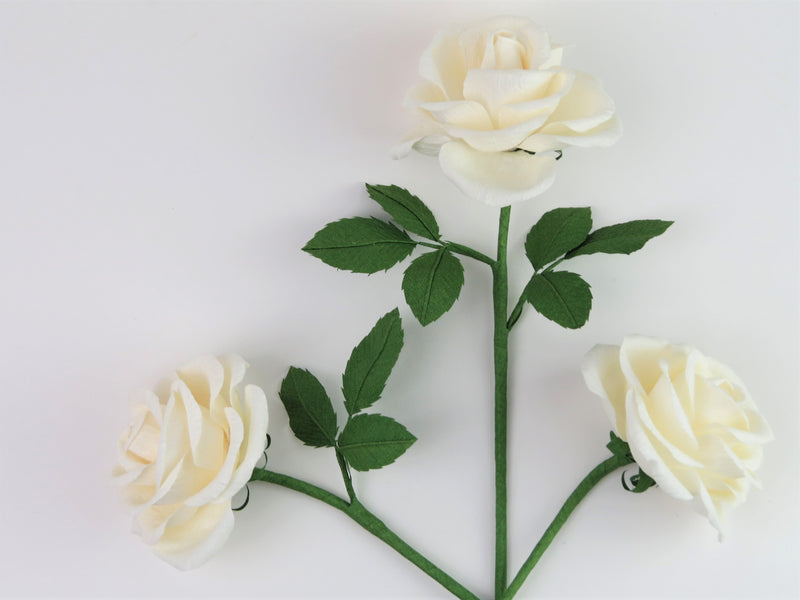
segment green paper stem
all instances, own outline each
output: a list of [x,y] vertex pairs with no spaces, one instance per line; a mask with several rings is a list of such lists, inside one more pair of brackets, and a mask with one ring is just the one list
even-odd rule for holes
[[507,395],[508,365],[508,344],[509,330],[507,326],[508,308],[508,280],[507,257],[508,234],[510,221],[510,206],[501,207],[498,229],[497,257],[492,267],[493,278],[494,338],[494,376],[495,380],[494,401],[495,438],[494,443],[495,475],[495,597],[500,598],[506,589],[508,573],[507,558],[507,429],[508,416]]
[[631,457],[623,455],[616,455],[607,459],[594,468],[579,484],[567,499],[538,542],[503,595],[497,595],[497,599],[510,600],[519,590],[555,537],[577,506],[586,496],[596,484],[600,482],[604,477],[619,468],[634,462]]
[[299,492],[323,502],[343,512],[369,532],[386,543],[461,600],[479,600],[478,596],[471,592],[409,545],[392,531],[376,516],[355,499],[350,503],[336,495],[314,485],[290,476],[262,469],[256,467],[249,481],[262,481],[275,484]]

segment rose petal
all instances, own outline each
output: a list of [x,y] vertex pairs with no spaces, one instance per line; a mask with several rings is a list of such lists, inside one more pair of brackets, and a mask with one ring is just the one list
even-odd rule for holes
[[441,88],[437,85],[427,81],[422,81],[412,86],[407,93],[403,103],[404,106],[410,109],[415,109],[424,103],[430,103],[445,102],[449,100],[445,95]]
[[[668,440],[682,451],[692,455],[698,450],[698,442],[693,432],[691,423],[685,412],[677,391],[673,384],[667,361],[662,361],[660,365],[662,369],[662,375],[647,397],[646,404],[654,422],[658,424],[658,429]],[[681,367],[677,379],[685,366],[685,361],[682,361]]]
[[226,377],[224,385],[229,403],[237,412],[241,413],[242,408],[238,400],[237,387],[241,384],[244,379],[248,364],[243,358],[237,355],[232,354],[221,356],[219,359],[225,370]]
[[229,499],[245,486],[249,480],[255,467],[265,448],[268,423],[267,399],[262,389],[249,384],[245,389],[245,414],[244,421],[248,428],[239,453],[238,464],[226,489],[220,493],[219,500],[225,500]]
[[545,116],[549,119],[563,97],[568,91],[575,75],[564,70],[555,74],[548,87],[540,98],[502,105],[498,108],[496,119],[499,127],[508,127],[523,122],[527,122],[533,119]]
[[218,396],[223,385],[225,374],[223,366],[215,356],[203,356],[194,360],[177,371],[178,376],[191,391],[191,395],[199,405],[208,408],[212,400]]
[[[143,541],[149,545],[155,544],[162,537],[164,532],[171,517],[183,507],[183,503],[175,503],[167,505],[154,505],[135,515],[132,524],[132,528],[133,532],[141,536]],[[197,511],[195,509],[191,509],[193,513]]]
[[[613,100],[604,90],[598,81],[592,75],[575,70],[573,83],[568,92],[561,100],[557,108],[550,117],[548,127],[562,126],[573,132],[581,134],[586,133],[611,119],[615,113],[615,105]],[[542,133],[559,133],[545,128]]]
[[540,69],[550,69],[558,67],[562,65],[564,47],[559,45],[559,46],[551,46],[549,57],[537,67]]
[[701,480],[695,502],[698,512],[706,515],[711,524],[718,532],[718,540],[722,542],[725,535],[725,529],[723,521],[723,514],[721,510],[721,506],[717,505]]
[[734,428],[744,430],[750,429],[746,413],[741,408],[732,397],[719,387],[702,377],[698,377],[696,383],[696,393],[695,397],[696,411],[695,415],[696,429],[700,432],[705,433],[716,428]]
[[176,466],[182,461],[185,454],[189,449],[189,440],[185,412],[176,407],[176,399],[173,393],[168,400],[165,408],[157,458],[155,462],[157,478],[159,482],[165,481],[166,475],[174,471]]
[[464,58],[459,41],[457,31],[439,31],[421,56],[419,66],[419,73],[422,78],[438,86],[442,91],[445,97],[451,100],[458,100],[463,98],[463,81],[467,70],[465,65]]
[[669,467],[651,439],[639,415],[639,408],[641,401],[634,390],[629,390],[626,399],[626,406],[628,443],[635,460],[644,471],[655,480],[662,490],[673,497],[683,500],[690,500],[694,495]]
[[192,518],[177,526],[167,528],[163,536],[153,548],[154,553],[170,564],[181,570],[193,569],[203,564],[215,554],[224,544],[232,532],[234,521],[234,517],[229,502],[204,505],[198,509]]
[[658,452],[665,465],[676,467],[704,468],[704,464],[688,454],[675,444],[675,440],[670,438],[670,434],[675,434],[674,430],[670,428],[671,423],[663,423],[652,416],[649,409],[665,402],[663,395],[670,393],[664,391],[657,386],[647,395],[634,393],[636,414],[641,425],[649,435],[649,439]]
[[405,139],[392,150],[392,157],[396,159],[403,158],[413,149],[423,154],[431,156],[437,156],[442,145],[452,140],[444,131],[443,127],[438,123],[427,113],[420,110],[418,112],[415,125]]
[[235,468],[239,452],[244,436],[244,425],[238,412],[229,406],[225,411],[225,415],[228,421],[229,431],[228,430],[229,444],[224,461],[218,472],[208,484],[194,495],[185,500],[186,506],[200,506],[216,500],[227,487],[231,480],[232,475]]
[[626,429],[625,402],[627,388],[625,379],[620,368],[619,351],[619,346],[597,344],[587,353],[582,364],[582,373],[588,389],[603,399],[602,405],[608,417],[615,425],[616,432],[623,440],[627,439]]
[[671,357],[674,351],[668,342],[658,339],[641,336],[627,336],[620,347],[620,367],[629,385],[633,385],[642,395],[648,393],[659,379],[661,375],[659,360]]
[[[478,102],[485,106],[499,128],[504,127],[537,117],[543,124],[558,105],[560,98],[567,93],[572,74],[553,71],[529,71],[520,69],[508,70],[485,70],[473,69],[468,72],[464,85],[464,94],[466,99]],[[515,109],[502,112],[504,107],[516,105]],[[508,123],[502,122],[501,115]],[[512,114],[517,120],[512,120]]]
[[494,206],[504,206],[529,199],[543,192],[552,185],[555,175],[556,159],[548,156],[532,155],[522,152],[489,153],[476,150],[461,142],[454,141],[443,145],[439,155],[440,165],[443,171],[465,194],[486,204]]
[[226,451],[224,430],[210,418],[210,412],[207,408],[196,403],[189,389],[184,382],[179,380],[174,383],[176,399],[182,402],[185,413],[193,463],[198,467],[216,472],[221,466]]
[[419,105],[421,110],[425,111],[449,133],[451,129],[477,131],[490,131],[494,129],[494,125],[489,114],[486,109],[481,103],[469,100],[426,103]]
[[551,50],[549,36],[545,30],[529,19],[525,18],[509,16],[501,16],[489,19],[465,30],[459,37],[459,42],[464,58],[465,63],[468,68],[501,68],[502,60],[498,63],[495,51],[495,36],[500,35],[512,36],[525,46],[525,54],[524,61],[522,66],[527,69],[537,69],[550,59]]

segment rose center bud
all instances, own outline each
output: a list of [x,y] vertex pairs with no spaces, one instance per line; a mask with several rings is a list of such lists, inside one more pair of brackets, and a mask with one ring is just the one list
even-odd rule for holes
[[527,55],[525,46],[516,37],[513,33],[507,32],[501,32],[494,35],[493,42],[496,69],[524,69]]

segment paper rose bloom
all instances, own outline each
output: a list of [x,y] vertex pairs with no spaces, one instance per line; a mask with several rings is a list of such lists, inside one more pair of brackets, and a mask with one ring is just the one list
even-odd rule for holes
[[762,445],[773,438],[770,428],[758,411],[743,383],[728,367],[690,347],[673,345],[661,340],[637,336],[625,338],[621,346],[597,345],[587,354],[583,366],[583,374],[589,389],[601,397],[619,436],[629,444],[633,457],[639,465],[666,493],[683,500],[693,500],[700,512],[706,514],[714,527],[723,535],[725,509],[742,502],[752,484],[757,484],[754,474],[762,459]]
[[423,54],[418,68],[423,81],[410,90],[406,103],[418,116],[418,127],[396,151],[396,157],[405,156],[412,148],[425,154],[438,155],[442,171],[467,195],[490,205],[503,206],[529,199],[545,191],[553,182],[558,152],[569,146],[606,146],[615,142],[621,134],[614,103],[591,75],[561,67],[562,48],[552,46],[547,33],[529,19],[514,17],[498,17],[465,29],[440,32]]
[[268,418],[266,396],[258,386],[246,385],[242,399],[237,391],[247,367],[243,359],[237,356],[199,358],[175,372],[163,385],[163,393],[141,392],[132,403],[132,424],[119,439],[119,462],[113,474],[123,488],[124,499],[134,508],[133,528],[158,556],[179,569],[195,568],[208,560],[225,542],[233,527],[232,496],[246,485],[265,446]]

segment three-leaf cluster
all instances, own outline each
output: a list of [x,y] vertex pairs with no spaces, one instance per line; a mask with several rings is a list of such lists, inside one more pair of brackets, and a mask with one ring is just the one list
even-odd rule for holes
[[290,427],[297,438],[307,445],[315,447],[335,447],[353,469],[361,471],[380,468],[393,462],[415,442],[416,438],[402,425],[393,419],[384,415],[362,412],[378,401],[403,346],[403,333],[398,308],[381,317],[371,330],[352,351],[343,375],[343,387],[344,405],[348,416],[345,426],[339,431],[336,414],[330,398],[319,380],[307,370],[291,367],[283,381],[279,394],[288,414]]
[[[592,225],[591,208],[558,208],[545,213],[529,232],[525,244],[526,254],[534,269],[534,273],[524,291],[524,297],[539,313],[565,328],[576,329],[582,327],[588,319],[592,304],[591,286],[578,274],[568,271],[558,271],[552,270],[562,262],[578,256],[600,253],[611,254],[629,254],[642,248],[646,242],[665,231],[673,222],[658,220],[637,220],[604,227],[591,231]],[[512,315],[511,326],[519,315]]]
[[[388,269],[406,259],[418,245],[431,250],[413,260],[404,273],[402,287],[406,300],[415,316],[423,326],[435,321],[451,308],[459,296],[464,283],[464,267],[450,249],[450,244],[442,240],[433,212],[417,197],[399,186],[366,185],[368,193],[393,219],[394,223],[376,218],[355,217],[342,219],[328,224],[315,234],[303,249],[334,268],[369,274]],[[430,241],[416,241],[410,237],[409,232]]]

